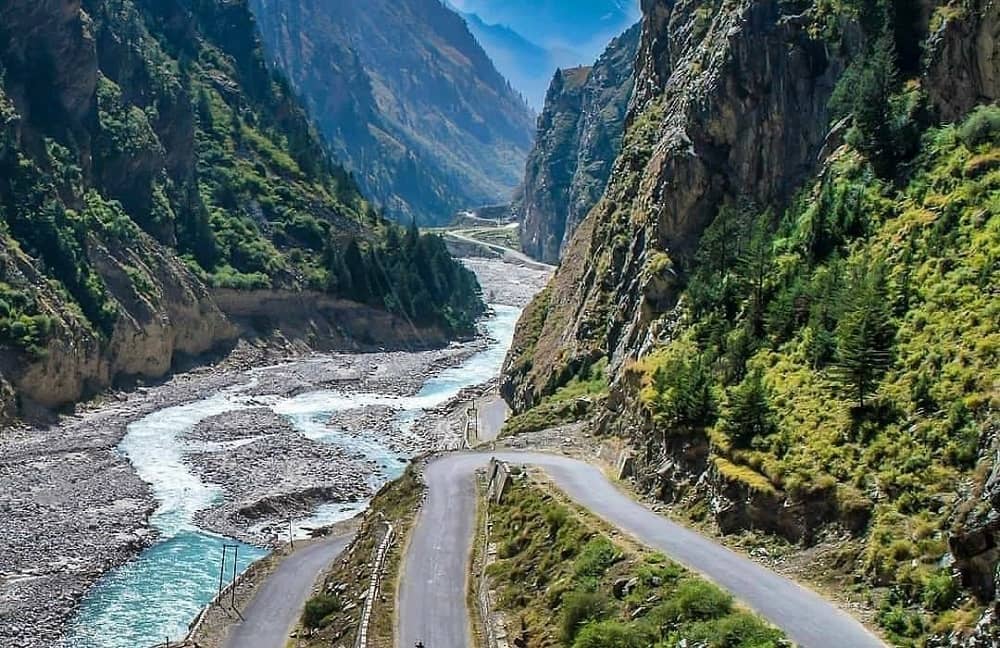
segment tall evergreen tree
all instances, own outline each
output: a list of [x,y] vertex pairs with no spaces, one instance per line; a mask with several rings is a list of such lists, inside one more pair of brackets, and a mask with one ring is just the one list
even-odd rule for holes
[[841,313],[836,331],[837,345],[836,370],[844,386],[850,391],[860,408],[864,408],[866,398],[875,391],[878,382],[890,365],[894,331],[891,319],[891,305],[886,293],[884,268],[880,262],[871,263],[866,261],[853,267],[841,301]]
[[749,447],[753,439],[766,437],[774,431],[773,413],[769,400],[769,394],[761,371],[755,370],[747,375],[741,383],[729,392],[722,425],[723,430],[738,447]]
[[751,232],[748,241],[739,258],[739,273],[747,295],[747,322],[754,337],[760,337],[763,332],[763,325],[766,306],[766,281],[771,269],[772,249],[770,231],[771,215],[766,213],[757,217],[753,220]]

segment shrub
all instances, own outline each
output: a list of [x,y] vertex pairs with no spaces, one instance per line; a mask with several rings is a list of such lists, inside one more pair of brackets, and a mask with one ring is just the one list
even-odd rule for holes
[[753,615],[743,612],[733,612],[713,622],[703,621],[692,624],[684,628],[680,634],[689,644],[709,646],[716,648],[776,648],[783,644],[781,631],[769,626]]
[[660,623],[668,625],[686,621],[710,620],[724,616],[732,611],[733,601],[730,595],[714,585],[702,580],[686,580],[679,586],[674,597],[656,609],[654,616]]
[[572,645],[577,635],[585,624],[602,619],[607,614],[608,606],[608,601],[606,597],[598,593],[581,590],[575,590],[564,595],[562,603],[562,609],[560,621],[561,636],[565,644]]
[[574,565],[574,574],[577,579],[583,581],[599,579],[618,560],[619,555],[613,544],[605,538],[596,538],[587,543],[581,551]]
[[625,625],[621,623],[612,621],[606,621],[586,626],[580,633],[573,644],[573,648],[645,648],[652,645],[655,639],[649,631],[641,626],[635,625]]
[[302,617],[302,625],[311,630],[322,627],[325,619],[330,615],[341,610],[342,606],[340,600],[336,597],[331,595],[321,594],[312,598],[306,603]]
[[925,607],[935,611],[943,611],[953,606],[957,599],[959,594],[958,584],[949,572],[941,570],[931,575],[925,580],[922,599]]
[[997,141],[1000,137],[1000,107],[993,105],[984,105],[976,108],[959,128],[958,133],[959,139],[970,149],[974,149],[984,143]]

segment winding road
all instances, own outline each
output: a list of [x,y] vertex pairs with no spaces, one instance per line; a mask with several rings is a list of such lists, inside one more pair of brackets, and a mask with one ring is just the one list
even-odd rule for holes
[[274,573],[269,576],[243,613],[243,621],[233,626],[226,639],[225,648],[280,648],[286,645],[290,633],[301,612],[319,574],[345,550],[353,537],[350,533],[320,540],[294,553],[283,561]]
[[487,465],[491,456],[511,463],[540,466],[570,498],[617,528],[710,579],[787,633],[788,637],[805,648],[877,648],[885,645],[851,616],[813,592],[712,541],[649,510],[622,493],[594,466],[564,457],[532,453],[504,452],[452,454],[429,463],[425,476],[429,493],[411,536],[400,579],[397,646],[406,648],[421,640],[425,645],[440,648],[473,646],[471,624],[467,608],[467,585],[477,502],[474,473]]

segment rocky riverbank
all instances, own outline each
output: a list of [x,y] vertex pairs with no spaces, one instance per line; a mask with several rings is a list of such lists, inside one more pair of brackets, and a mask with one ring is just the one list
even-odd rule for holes
[[[78,601],[102,574],[128,561],[157,539],[148,518],[157,505],[147,484],[138,478],[130,463],[116,450],[130,424],[158,410],[204,399],[235,385],[249,398],[246,408],[203,421],[184,436],[185,460],[196,475],[223,488],[223,500],[217,507],[198,513],[197,520],[204,528],[262,543],[276,520],[307,513],[320,503],[361,501],[370,494],[369,476],[379,468],[343,450],[304,436],[266,406],[271,402],[319,390],[334,390],[345,395],[373,393],[402,397],[415,395],[427,379],[461,362],[488,344],[483,338],[437,350],[414,353],[314,354],[303,345],[287,343],[261,347],[241,342],[229,355],[157,385],[104,396],[101,400],[49,426],[0,430],[0,645],[24,648],[55,646]],[[378,441],[403,456],[446,446],[444,436],[435,436],[425,419],[402,434],[395,425],[392,406],[380,405],[347,410],[331,416],[327,426]],[[500,304],[522,307],[545,282],[548,274],[493,261],[471,262],[487,292]]]

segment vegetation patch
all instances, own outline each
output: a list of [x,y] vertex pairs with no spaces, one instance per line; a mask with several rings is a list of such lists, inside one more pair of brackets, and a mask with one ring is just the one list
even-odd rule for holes
[[565,646],[574,648],[708,646],[714,648],[764,648],[788,645],[781,632],[735,604],[730,595],[658,554],[618,544],[602,532],[601,524],[524,479],[517,479],[509,488],[502,503],[491,509],[490,541],[498,546],[498,560],[487,569],[491,585],[498,593],[498,606],[508,619],[511,638],[519,637],[532,647]]
[[510,418],[506,421],[501,433],[502,436],[515,436],[581,420],[592,413],[596,401],[604,397],[608,391],[607,372],[607,360],[603,358],[600,361],[583,369],[566,384],[533,408]]

